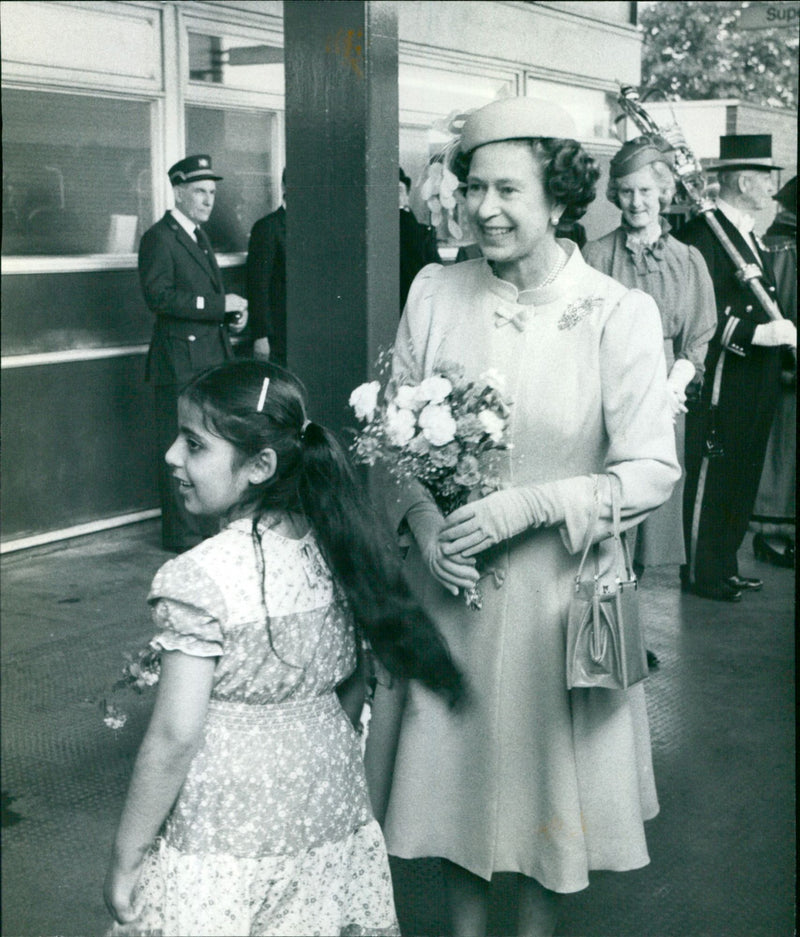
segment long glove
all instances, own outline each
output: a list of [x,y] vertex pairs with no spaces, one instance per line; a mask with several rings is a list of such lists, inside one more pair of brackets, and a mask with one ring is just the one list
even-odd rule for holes
[[448,516],[439,536],[443,553],[447,556],[471,557],[534,526],[555,524],[564,519],[553,502],[539,486],[513,488],[492,493],[485,497],[455,510]]
[[423,559],[434,577],[453,595],[457,595],[460,589],[468,589],[477,582],[479,575],[475,567],[475,560],[464,557],[447,556],[440,541],[439,536],[445,522],[441,513],[433,502],[425,500],[415,504],[406,512],[405,519],[420,549]]

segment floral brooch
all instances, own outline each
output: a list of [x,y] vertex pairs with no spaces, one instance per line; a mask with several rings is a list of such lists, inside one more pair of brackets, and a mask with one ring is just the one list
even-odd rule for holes
[[574,327],[587,316],[602,307],[603,301],[601,297],[595,296],[590,296],[579,299],[569,305],[560,318],[557,324],[559,330],[570,329]]

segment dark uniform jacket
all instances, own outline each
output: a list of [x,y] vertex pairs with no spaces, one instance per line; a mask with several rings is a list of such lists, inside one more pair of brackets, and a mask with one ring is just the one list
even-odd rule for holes
[[270,344],[270,357],[284,364],[286,359],[286,209],[282,206],[275,211],[260,219],[254,224],[250,235],[247,262],[247,293],[250,330],[254,339],[268,337]]
[[233,356],[226,325],[225,298],[223,279],[210,245],[205,238],[206,252],[188,234],[168,211],[162,219],[145,232],[140,243],[138,264],[141,287],[147,304],[156,317],[147,362],[146,379],[157,385],[181,385],[204,369],[219,364]]
[[[775,349],[752,345],[752,339],[757,325],[770,321],[768,316],[758,303],[749,287],[736,278],[734,264],[703,217],[699,215],[689,223],[678,236],[679,239],[698,248],[706,261],[714,286],[718,318],[717,331],[710,344],[706,365],[706,374],[710,374],[722,349],[741,359],[750,359],[755,363],[775,358]],[[758,259],[738,230],[722,212],[717,210],[714,215],[745,261],[749,263],[760,262],[763,271],[762,282],[774,299],[774,285],[768,253],[759,250]]]
[[[698,248],[706,261],[714,286],[717,311],[717,327],[707,352],[704,383],[700,399],[690,406],[686,421],[686,478],[684,509],[687,553],[691,553],[689,579],[699,583],[712,583],[738,574],[736,555],[744,536],[754,504],[780,385],[780,348],[752,345],[755,328],[770,320],[747,285],[736,278],[736,268],[703,216],[693,219],[678,235],[681,240]],[[747,264],[758,261],[748,243],[724,214],[717,209],[715,216]],[[769,254],[758,249],[765,287],[774,298],[774,286]],[[703,455],[710,453],[714,456],[708,461],[707,475],[700,490]],[[719,385],[719,400],[714,410],[710,407],[715,380]]]
[[418,222],[414,214],[408,209],[400,209],[399,243],[400,257],[400,313],[404,308],[410,287],[417,273],[426,265],[432,263],[442,263],[436,244],[436,234],[434,229]]

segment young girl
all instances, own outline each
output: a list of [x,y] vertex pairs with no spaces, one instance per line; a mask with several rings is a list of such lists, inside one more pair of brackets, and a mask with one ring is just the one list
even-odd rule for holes
[[454,704],[461,692],[461,680],[438,633],[412,600],[393,557],[378,535],[379,526],[340,446],[328,431],[306,419],[301,384],[291,374],[263,361],[235,361],[213,369],[194,380],[178,401],[179,435],[166,455],[190,512],[220,518],[223,532],[167,563],[157,572],[149,598],[162,650],[162,670],[152,719],[139,751],[105,883],[105,898],[118,934],[217,935],[397,934],[398,930],[384,841],[370,809],[358,737],[351,720],[360,709],[356,650],[363,636],[389,672],[401,678],[416,677]]

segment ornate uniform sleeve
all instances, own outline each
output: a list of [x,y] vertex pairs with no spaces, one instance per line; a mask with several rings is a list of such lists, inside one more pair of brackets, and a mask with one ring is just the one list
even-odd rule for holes
[[[603,416],[609,441],[604,467],[605,473],[616,477],[620,481],[622,527],[634,526],[667,500],[681,473],[676,454],[675,436],[667,390],[661,319],[654,299],[639,290],[629,290],[608,317],[601,340],[600,355]],[[561,523],[562,539],[570,553],[577,553],[584,544],[592,513],[595,481],[590,474],[538,485],[536,490],[543,500],[545,523]],[[595,539],[602,540],[612,533],[610,484],[599,484],[600,516]]]
[[221,626],[226,617],[225,604],[218,587],[212,578],[188,556],[180,556],[164,564],[155,576],[148,599],[154,624],[160,630],[152,641],[164,650],[178,650],[190,656],[209,657],[222,655],[224,638]]
[[[717,311],[717,318],[715,334],[711,340],[717,342],[722,349],[742,357],[748,354],[752,346],[752,340],[757,323],[749,319],[744,319],[731,313],[731,305],[727,305],[715,286],[715,304]],[[713,284],[720,286],[727,278],[734,279],[732,261],[719,257],[716,246],[716,237],[705,223],[700,224],[700,219],[696,219],[688,228],[684,241],[698,250],[704,259]]]

